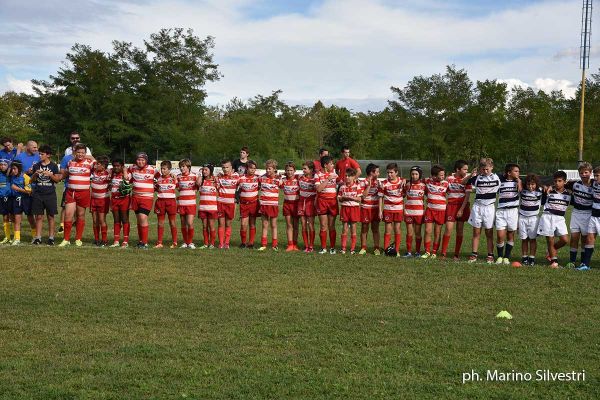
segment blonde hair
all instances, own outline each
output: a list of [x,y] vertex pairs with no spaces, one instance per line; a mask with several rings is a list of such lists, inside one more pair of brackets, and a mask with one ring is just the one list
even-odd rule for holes
[[271,166],[275,169],[277,169],[277,161],[273,159],[270,159],[265,162],[265,166],[267,167]]
[[183,167],[184,166],[188,167],[188,169],[191,169],[191,161],[188,159],[183,159],[179,161],[179,168]]
[[481,168],[489,166],[493,167],[494,164],[493,159],[488,157],[489,158],[481,158],[479,163],[479,167]]

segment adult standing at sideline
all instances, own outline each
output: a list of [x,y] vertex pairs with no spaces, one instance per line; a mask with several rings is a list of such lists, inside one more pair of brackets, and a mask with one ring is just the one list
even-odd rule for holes
[[23,172],[31,176],[33,164],[40,162],[40,156],[38,152],[38,144],[34,140],[30,140],[26,142],[25,150],[17,155],[14,159],[21,162],[23,166]]
[[246,145],[240,149],[240,158],[233,161],[232,164],[233,172],[237,172],[239,176],[243,176],[246,174],[247,168],[247,162],[250,161],[249,158],[250,152],[249,154],[249,149]]
[[350,150],[348,146],[343,146],[341,150],[342,150],[342,159],[336,162],[335,169],[338,176],[337,182],[341,183],[345,182],[346,173],[346,169],[351,168],[357,170],[357,177],[359,177],[362,172],[358,162],[350,157]]
[[[73,149],[75,145],[81,142],[81,138],[80,134],[76,131],[74,131],[70,133],[69,138],[71,145],[65,149],[64,154],[64,156],[71,155],[73,154]],[[92,155],[91,151],[87,146],[86,148],[86,156],[90,156]]]
[[14,142],[12,138],[8,137],[3,137],[0,141],[2,148],[0,151],[0,159],[8,160],[12,162],[16,156],[22,152],[23,147],[23,143],[18,143],[17,147],[14,147]]
[[324,156],[329,156],[329,152],[328,150],[324,148],[320,148],[319,151],[319,159],[313,161],[314,165],[314,168],[315,172],[319,173],[322,172],[321,158],[326,157]]

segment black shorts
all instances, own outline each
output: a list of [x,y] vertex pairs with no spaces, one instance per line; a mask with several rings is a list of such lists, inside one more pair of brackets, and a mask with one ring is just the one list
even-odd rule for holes
[[28,216],[32,215],[31,208],[32,200],[31,196],[27,195],[20,195],[12,198],[12,214],[17,215],[24,214]]
[[44,213],[47,215],[57,215],[57,203],[56,192],[51,193],[34,193],[32,197],[32,207],[31,205],[33,215],[44,215]]
[[0,215],[6,216],[7,215],[12,214],[12,197],[7,196],[5,197],[0,197]]

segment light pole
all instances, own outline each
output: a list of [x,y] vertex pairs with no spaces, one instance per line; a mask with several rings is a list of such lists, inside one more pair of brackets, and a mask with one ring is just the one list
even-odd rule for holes
[[585,105],[586,72],[586,70],[589,66],[589,59],[591,36],[592,8],[592,0],[583,0],[582,11],[581,37],[580,52],[580,68],[582,69],[581,92],[581,102],[580,111],[579,132],[578,157],[579,164],[583,162],[584,127]]

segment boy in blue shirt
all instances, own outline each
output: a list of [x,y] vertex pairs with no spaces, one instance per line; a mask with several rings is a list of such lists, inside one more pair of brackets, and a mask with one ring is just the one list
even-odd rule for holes
[[1,244],[9,244],[11,241],[11,227],[10,216],[12,212],[12,206],[10,202],[12,190],[11,189],[11,185],[9,173],[9,165],[11,160],[4,158],[0,158],[0,213],[3,217],[3,224],[5,237],[0,243]]

